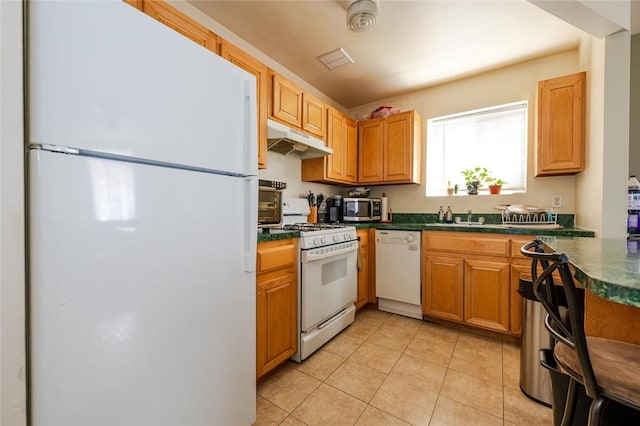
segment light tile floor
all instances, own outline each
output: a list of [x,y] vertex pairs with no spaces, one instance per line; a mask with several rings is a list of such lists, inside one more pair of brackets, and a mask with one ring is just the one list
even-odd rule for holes
[[357,314],[355,322],[300,365],[291,361],[260,383],[257,389],[257,425],[546,425],[552,425],[552,410],[528,400],[519,389],[519,347],[513,343],[366,308]]

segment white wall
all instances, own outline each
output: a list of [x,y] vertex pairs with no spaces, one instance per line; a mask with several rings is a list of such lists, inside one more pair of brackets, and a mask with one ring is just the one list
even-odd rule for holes
[[640,176],[640,34],[635,34],[631,39],[630,96],[630,130],[629,141],[630,145],[629,150],[629,174],[632,175]]
[[582,44],[584,52],[581,56],[581,65],[589,70],[587,94],[587,155],[586,170],[578,176],[576,191],[578,202],[576,209],[576,222],[582,226],[596,230],[598,238],[624,238],[626,234],[626,183],[628,176],[629,152],[629,126],[630,36],[628,31],[622,31],[604,39],[586,36]]
[[577,187],[576,222],[589,229],[601,229],[602,225],[603,205],[603,159],[604,85],[604,41],[585,34],[581,43],[580,58],[580,63],[588,72],[586,96],[587,101],[586,156],[585,171],[577,176]]
[[267,170],[259,170],[259,178],[287,182],[287,188],[283,193],[285,198],[296,198],[303,197],[306,192],[310,190],[315,194],[321,193],[326,196],[340,194],[342,189],[335,186],[301,181],[301,162],[300,157],[294,154],[282,155],[276,152],[268,151],[267,162]]
[[[573,213],[575,206],[575,176],[534,178],[534,152],[537,85],[538,81],[582,71],[578,65],[578,50],[569,51],[522,63],[468,78],[407,94],[370,103],[350,110],[352,116],[365,115],[373,110],[379,105],[390,105],[405,110],[416,109],[421,116],[422,122],[422,135],[421,139],[423,156],[422,185],[398,185],[373,188],[372,193],[377,196],[384,191],[389,197],[390,206],[394,212],[435,212],[440,205],[450,205],[455,212],[466,212],[469,208],[476,212],[497,213],[493,206],[500,203],[514,204],[525,203],[549,207],[552,195],[561,195],[563,199],[563,207],[559,209],[559,213]],[[527,100],[529,105],[529,118],[527,176],[527,190],[526,194],[437,197],[425,197],[425,176],[424,159],[427,135],[427,120],[434,117],[523,100]]]
[[186,15],[208,28],[219,36],[237,46],[275,71],[295,83],[308,92],[313,94],[324,102],[341,111],[346,112],[345,108],[311,85],[297,76],[277,62],[266,55],[230,31],[224,26],[207,15],[185,0],[169,0],[172,6],[179,10]]
[[16,426],[26,424],[25,345],[25,313],[24,214],[23,155],[22,46],[22,1],[0,1],[0,338],[0,425],[5,426]]

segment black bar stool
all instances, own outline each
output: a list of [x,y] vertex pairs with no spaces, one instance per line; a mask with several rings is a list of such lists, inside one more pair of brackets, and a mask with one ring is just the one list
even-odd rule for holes
[[[521,247],[521,253],[532,259],[531,271],[534,284],[534,292],[546,311],[545,325],[557,342],[554,348],[554,356],[562,371],[571,378],[562,422],[563,426],[573,424],[573,411],[578,385],[583,385],[589,397],[593,398],[589,414],[589,425],[599,425],[603,423],[605,412],[609,417],[609,410],[617,410],[622,406],[631,408],[622,420],[626,424],[639,424],[640,414],[640,346],[609,339],[585,336],[584,325],[584,309],[582,300],[577,296],[577,292],[569,266],[569,259],[565,254],[553,253],[544,253],[542,241],[535,240]],[[568,308],[564,308],[558,301],[557,291],[558,287],[562,288]],[[552,275],[556,270],[560,274],[562,286],[556,286]],[[538,273],[539,264],[542,268],[542,272]]]

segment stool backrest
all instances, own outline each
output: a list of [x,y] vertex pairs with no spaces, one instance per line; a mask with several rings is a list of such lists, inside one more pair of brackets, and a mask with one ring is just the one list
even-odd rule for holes
[[[534,293],[546,311],[545,325],[555,339],[575,350],[580,364],[582,379],[588,395],[593,398],[597,398],[597,386],[587,346],[584,328],[584,313],[583,300],[578,295],[569,265],[569,259],[565,254],[544,252],[544,244],[539,239],[521,246],[521,253],[532,259],[531,270]],[[561,305],[557,302],[560,298],[556,292],[561,293],[566,301],[566,305],[569,313],[570,327],[566,324],[561,315]],[[555,285],[553,274],[556,270],[559,274],[561,279],[561,285]],[[541,266],[542,272],[538,272]]]

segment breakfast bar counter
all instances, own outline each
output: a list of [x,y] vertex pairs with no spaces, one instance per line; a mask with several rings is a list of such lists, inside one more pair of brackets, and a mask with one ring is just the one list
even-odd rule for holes
[[640,335],[636,327],[640,322],[640,254],[623,239],[616,240],[573,237],[540,236],[540,240],[553,251],[566,254],[575,271],[574,278],[588,289],[585,293],[585,333],[590,336],[602,337],[640,345]]
[[555,252],[566,254],[575,269],[575,278],[594,294],[608,300],[637,307],[640,307],[640,253],[628,249],[627,241],[622,239],[601,239],[576,237],[540,236],[540,240]]

